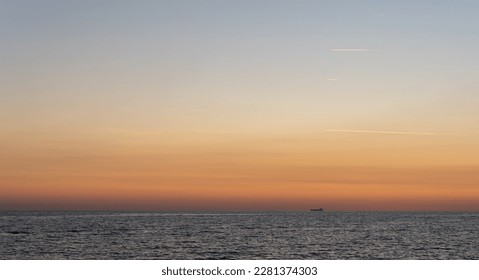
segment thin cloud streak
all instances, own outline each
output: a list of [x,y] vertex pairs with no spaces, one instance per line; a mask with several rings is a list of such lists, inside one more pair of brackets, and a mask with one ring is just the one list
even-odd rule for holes
[[331,129],[325,129],[325,131],[330,132],[335,132],[354,133],[368,133],[383,134],[387,134],[406,135],[441,135],[437,133],[423,132],[413,132],[393,131],[381,131],[361,130],[349,130]]
[[371,50],[372,49],[355,48],[332,48],[334,49],[330,49],[330,51],[337,52],[370,52]]

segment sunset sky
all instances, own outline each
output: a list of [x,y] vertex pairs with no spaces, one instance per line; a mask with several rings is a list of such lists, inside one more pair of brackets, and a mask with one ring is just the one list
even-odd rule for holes
[[0,209],[90,210],[307,210],[320,207],[333,211],[423,211],[479,211],[479,1],[360,1],[204,0],[124,1],[0,0]]

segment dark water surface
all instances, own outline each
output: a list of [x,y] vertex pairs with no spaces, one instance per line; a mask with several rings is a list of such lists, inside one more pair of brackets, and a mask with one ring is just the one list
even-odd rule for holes
[[0,212],[0,259],[479,259],[479,213],[390,213],[298,212],[206,212],[190,213],[156,212]]

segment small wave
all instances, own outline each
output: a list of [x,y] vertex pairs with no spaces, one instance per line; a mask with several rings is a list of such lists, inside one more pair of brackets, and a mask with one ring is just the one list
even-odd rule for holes
[[7,231],[8,234],[16,235],[23,234],[30,234],[30,232],[24,231]]

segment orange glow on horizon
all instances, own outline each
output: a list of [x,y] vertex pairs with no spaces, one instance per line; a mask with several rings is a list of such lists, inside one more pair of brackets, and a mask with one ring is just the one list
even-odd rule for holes
[[[114,145],[94,146],[102,140],[92,139],[80,145],[62,140],[60,146],[43,139],[43,149],[34,148],[28,153],[15,142],[10,142],[9,161],[3,161],[0,173],[3,185],[0,191],[2,209],[25,209],[168,210],[303,210],[316,207],[339,211],[384,210],[420,211],[428,210],[447,211],[478,211],[479,190],[475,187],[479,181],[479,177],[476,166],[467,162],[470,158],[459,159],[458,154],[467,152],[467,143],[453,149],[443,150],[444,142],[439,142],[428,147],[421,144],[424,139],[411,139],[422,136],[379,136],[345,137],[323,133],[316,136],[281,137],[271,140],[265,140],[249,137],[243,139],[212,137],[209,141],[206,137],[200,145],[191,138],[189,143],[179,144],[177,139],[156,138],[155,134],[144,136],[141,142],[133,142],[127,137],[117,139]],[[443,158],[440,162],[431,160]]]

